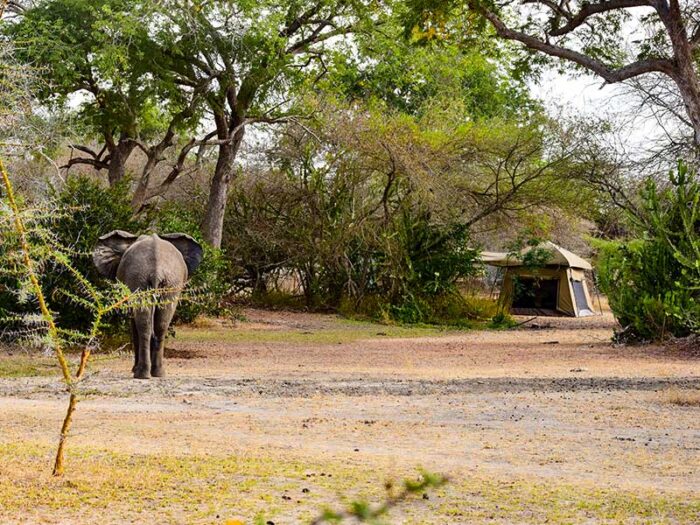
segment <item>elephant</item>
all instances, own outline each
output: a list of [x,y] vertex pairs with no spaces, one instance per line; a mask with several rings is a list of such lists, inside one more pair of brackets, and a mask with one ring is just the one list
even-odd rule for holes
[[156,306],[133,307],[131,323],[131,339],[135,357],[132,371],[135,378],[142,379],[166,376],[163,361],[165,337],[175,312],[180,294],[188,279],[200,264],[203,254],[202,246],[191,237],[182,233],[143,235],[139,236],[120,230],[115,230],[99,238],[93,253],[93,261],[99,273],[106,278],[120,280],[132,291],[155,289],[163,289]]

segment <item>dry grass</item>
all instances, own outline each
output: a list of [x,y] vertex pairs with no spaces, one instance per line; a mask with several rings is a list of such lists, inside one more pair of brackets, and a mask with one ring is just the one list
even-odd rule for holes
[[[693,379],[700,376],[698,361],[657,347],[621,348],[610,346],[610,317],[579,320],[555,319],[547,330],[522,329],[503,332],[455,331],[377,325],[312,314],[248,311],[248,322],[177,328],[178,337],[168,342],[169,379],[139,383],[130,379],[131,352],[100,354],[87,382],[67,460],[67,478],[58,481],[49,475],[60,403],[55,396],[57,379],[20,377],[34,374],[26,354],[0,355],[0,366],[15,378],[0,378],[5,397],[0,397],[0,525],[32,523],[113,525],[125,523],[221,524],[237,519],[244,523],[306,523],[326,505],[339,508],[352,497],[378,501],[384,496],[384,482],[414,475],[418,466],[449,475],[451,483],[392,512],[388,523],[422,524],[700,524],[697,405],[700,394]],[[636,390],[619,387],[600,391],[549,390],[476,392],[468,390],[448,394],[352,395],[325,392],[321,386],[359,382],[370,385],[426,379],[505,378],[592,378],[676,378],[676,389]],[[289,391],[298,382],[308,385],[309,397],[294,397]],[[274,395],[256,388],[269,380],[280,386]]]
[[196,329],[208,329],[219,328],[222,326],[222,322],[220,320],[213,318],[200,315],[195,318],[192,322],[187,325],[188,327]]
[[[415,471],[402,469],[382,464],[364,465],[355,461],[311,461],[274,454],[206,455],[128,454],[91,447],[74,447],[71,458],[71,469],[64,480],[56,480],[46,473],[50,448],[28,442],[0,445],[0,519],[2,523],[179,523],[198,524],[223,523],[229,519],[239,519],[246,523],[273,521],[277,523],[306,523],[325,507],[341,508],[352,497],[377,502],[384,497],[384,485],[387,480],[415,475]],[[413,499],[392,513],[389,522],[414,524],[439,523],[515,523],[530,524],[553,523],[582,523],[693,524],[700,513],[700,501],[689,494],[663,494],[658,491],[595,487],[587,484],[574,485],[521,477],[500,478],[464,472],[426,498]]]
[[683,407],[700,407],[700,390],[682,390],[673,388],[666,391],[662,394],[662,400],[667,403],[670,404]]
[[303,345],[310,344],[342,344],[380,337],[387,338],[408,338],[431,337],[459,332],[445,330],[437,328],[420,326],[389,326],[366,322],[344,320],[336,322],[332,327],[284,327],[284,329],[272,329],[268,326],[260,326],[254,323],[243,323],[234,329],[223,326],[204,326],[195,324],[177,329],[177,341],[188,342],[238,343],[294,343]]

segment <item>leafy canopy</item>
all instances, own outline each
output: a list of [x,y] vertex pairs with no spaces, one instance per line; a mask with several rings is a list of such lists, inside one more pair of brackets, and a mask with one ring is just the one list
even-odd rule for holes
[[4,31],[18,44],[22,59],[37,66],[44,80],[36,94],[41,101],[56,109],[77,108],[75,112],[86,132],[101,135],[123,134],[130,137],[148,138],[163,128],[169,111],[177,111],[183,102],[183,95],[160,77],[153,74],[154,67],[159,61],[160,54],[150,37],[148,20],[154,10],[148,3],[131,0],[45,0],[28,9],[16,23],[6,24]]

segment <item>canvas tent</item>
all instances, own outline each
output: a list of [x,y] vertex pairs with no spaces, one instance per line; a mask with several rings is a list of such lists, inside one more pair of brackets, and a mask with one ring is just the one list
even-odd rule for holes
[[511,306],[512,313],[527,315],[561,315],[581,317],[595,314],[586,282],[585,270],[592,270],[590,263],[569,251],[550,242],[546,242],[539,245],[537,249],[545,250],[545,265],[527,266],[522,259],[533,248],[527,247],[517,255],[497,252],[482,252],[481,257],[482,262],[502,269],[501,295]]

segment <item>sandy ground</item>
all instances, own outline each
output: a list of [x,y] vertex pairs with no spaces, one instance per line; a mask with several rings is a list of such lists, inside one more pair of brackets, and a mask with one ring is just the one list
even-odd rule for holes
[[[295,523],[310,519],[326,504],[342,506],[348,496],[381,499],[383,481],[413,475],[417,466],[450,476],[450,484],[391,513],[391,523],[700,523],[700,349],[682,351],[654,346],[616,347],[610,343],[614,320],[608,315],[584,319],[539,319],[510,331],[467,331],[407,330],[343,321],[332,316],[248,310],[245,322],[181,328],[167,346],[167,378],[142,381],[130,379],[131,359],[126,353],[98,358],[96,368],[81,385],[86,397],[79,406],[69,449],[69,481],[52,481],[48,475],[50,456],[66,401],[57,376],[0,378],[0,523],[153,523],[153,501],[160,509],[158,523],[222,523],[231,515],[251,524],[256,515],[265,523]],[[159,496],[134,485],[142,475],[152,487],[154,473],[162,472]],[[233,457],[238,463],[231,476],[221,474]],[[170,462],[193,471],[185,476],[171,470]],[[211,483],[201,496],[191,485]],[[136,497],[126,499],[113,494],[116,488]],[[87,497],[78,495],[84,482]]]

